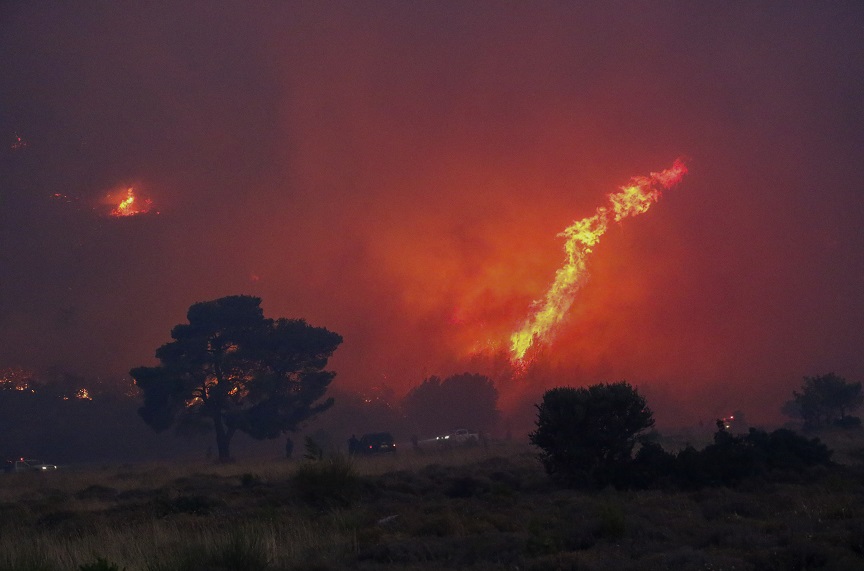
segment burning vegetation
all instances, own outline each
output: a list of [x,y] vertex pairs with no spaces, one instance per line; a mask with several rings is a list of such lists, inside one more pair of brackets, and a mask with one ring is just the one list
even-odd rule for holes
[[29,145],[28,141],[24,139],[16,133],[14,139],[13,143],[9,146],[12,151],[21,151],[28,147]]
[[600,206],[593,215],[575,222],[558,235],[566,238],[565,248],[566,256],[565,264],[556,272],[554,281],[543,298],[536,302],[536,310],[511,337],[511,362],[518,368],[524,366],[525,355],[536,341],[546,342],[555,328],[563,319],[573,302],[574,296],[588,279],[587,258],[608,228],[610,221],[619,222],[625,218],[645,213],[661,196],[661,191],[677,184],[688,170],[682,159],[677,159],[671,168],[645,176],[634,177],[616,193],[609,195],[610,206]]
[[16,391],[24,393],[46,395],[66,400],[93,400],[90,390],[82,385],[83,379],[74,375],[65,374],[51,382],[45,382],[39,379],[37,374],[22,367],[8,367],[0,370],[0,391]]
[[10,367],[0,370],[0,390],[13,390],[25,392],[35,392],[33,374],[20,367]]
[[109,214],[114,217],[127,217],[150,213],[152,209],[152,200],[148,198],[140,198],[133,187],[128,187],[119,203],[115,203],[118,197],[109,194],[107,198],[109,203],[116,204]]

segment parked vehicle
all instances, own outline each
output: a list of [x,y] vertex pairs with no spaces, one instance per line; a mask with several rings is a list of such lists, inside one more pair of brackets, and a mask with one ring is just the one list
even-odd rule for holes
[[57,470],[57,466],[37,459],[27,459],[23,457],[19,459],[7,461],[4,470],[8,473],[37,472],[41,472]]
[[392,436],[389,432],[374,433],[364,434],[360,439],[357,445],[356,453],[363,454],[396,453],[396,444]]
[[442,447],[475,444],[480,442],[480,433],[464,429],[457,429],[447,434],[434,437],[429,439],[421,440],[417,443],[420,448]]

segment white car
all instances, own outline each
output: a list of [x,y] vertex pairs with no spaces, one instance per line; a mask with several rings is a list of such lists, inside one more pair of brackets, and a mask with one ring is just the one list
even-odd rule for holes
[[10,473],[33,472],[40,472],[57,470],[57,466],[37,459],[25,459],[24,457],[6,462],[5,471]]
[[432,438],[419,441],[418,444],[421,448],[426,447],[428,448],[436,446],[454,446],[479,443],[480,439],[479,433],[471,431],[467,429],[457,429],[450,433]]

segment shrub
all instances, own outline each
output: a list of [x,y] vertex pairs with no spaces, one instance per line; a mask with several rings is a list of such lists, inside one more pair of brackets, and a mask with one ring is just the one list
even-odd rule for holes
[[792,470],[798,471],[811,467],[821,465],[829,465],[832,452],[817,438],[809,439],[787,429],[780,429],[776,430],[765,437],[765,433],[751,428],[747,440],[761,446],[759,452],[764,458],[768,465],[769,469]]
[[570,485],[605,485],[612,482],[629,461],[632,449],[640,433],[652,427],[654,423],[651,410],[647,407],[645,399],[631,386],[625,382],[610,384],[599,384],[584,388],[561,387],[549,390],[544,394],[542,403],[538,406],[537,429],[529,435],[531,443],[542,450],[541,459],[548,474]]
[[[79,566],[79,571],[120,571],[121,569],[117,564],[97,556],[95,563],[84,564]],[[122,571],[125,571],[124,567]]]
[[96,484],[95,484],[83,489],[75,494],[75,498],[81,500],[92,500],[107,501],[112,500],[117,497],[118,491],[114,488]]
[[489,492],[490,488],[488,482],[476,478],[468,475],[451,479],[445,491],[445,495],[450,498],[465,498],[482,495]]
[[263,542],[259,536],[249,532],[245,533],[235,530],[224,544],[216,547],[210,552],[209,563],[213,568],[230,569],[234,571],[261,571],[270,567],[270,561]]
[[337,456],[319,461],[303,463],[291,477],[291,481],[300,498],[309,503],[317,505],[332,505],[346,507],[351,505],[359,499],[362,481],[351,461],[343,456]]
[[[271,561],[264,542],[260,535],[249,529],[235,529],[226,536],[214,537],[214,544],[191,543],[184,546],[180,553],[164,555],[162,560],[148,563],[147,571],[263,571],[271,567]],[[103,571],[101,568],[93,571]]]
[[837,427],[849,430],[860,429],[861,427],[861,420],[859,417],[855,416],[846,415],[834,421],[833,425]]
[[261,477],[255,474],[247,473],[241,474],[241,486],[244,488],[251,488],[259,486],[263,483]]
[[594,532],[598,538],[619,539],[624,536],[626,529],[626,519],[624,511],[620,506],[611,503],[601,504],[597,511],[597,517],[596,526]]
[[773,472],[793,471],[800,472],[811,467],[830,465],[831,451],[817,439],[809,439],[787,429],[779,429],[769,433],[751,427],[746,436],[737,436],[727,433],[722,423],[718,420],[718,430],[714,438],[714,443],[699,451],[689,447],[678,454],[674,466],[674,474],[677,480],[686,487],[709,485],[734,485],[748,478],[769,475]]
[[6,553],[0,556],[0,571],[57,571],[58,567],[48,561],[47,557],[43,554],[30,554],[16,557],[12,557]]
[[675,472],[676,456],[667,452],[657,442],[643,442],[628,470],[622,472],[622,476],[617,482],[618,487],[633,487],[639,489],[643,489],[655,486],[667,479]]
[[204,516],[212,514],[215,511],[226,506],[223,500],[202,495],[182,495],[170,500],[164,499],[157,502],[157,512],[159,515],[166,516],[183,513]]
[[307,436],[305,440],[305,446],[304,460],[317,461],[323,460],[324,454],[323,448],[313,439]]

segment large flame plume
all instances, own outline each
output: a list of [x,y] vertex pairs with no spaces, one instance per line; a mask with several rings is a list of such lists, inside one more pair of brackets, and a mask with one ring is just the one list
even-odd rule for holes
[[606,231],[611,220],[619,222],[625,218],[645,213],[661,196],[661,191],[678,183],[688,170],[682,159],[677,159],[671,168],[644,176],[634,177],[617,192],[609,195],[610,205],[598,207],[594,215],[575,222],[558,235],[565,239],[566,263],[556,272],[554,281],[543,298],[535,302],[536,310],[511,337],[511,362],[517,366],[523,366],[526,354],[536,340],[546,341],[555,326],[561,322],[572,304],[575,294],[588,279],[587,257]]

